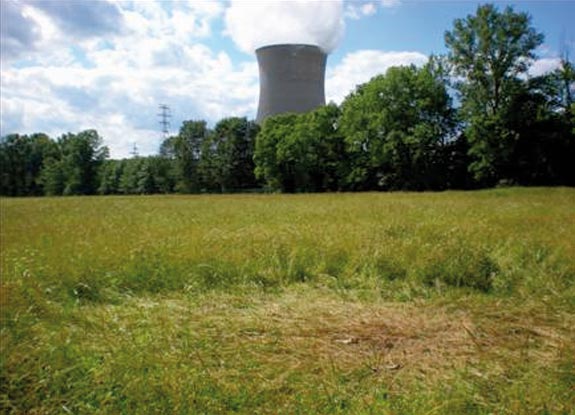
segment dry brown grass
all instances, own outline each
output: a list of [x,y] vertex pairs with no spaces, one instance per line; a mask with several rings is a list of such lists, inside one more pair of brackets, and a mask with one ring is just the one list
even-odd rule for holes
[[[575,342],[575,326],[571,315],[560,313],[552,315],[532,312],[523,305],[520,309],[508,303],[487,311],[479,303],[466,307],[464,299],[457,304],[438,305],[431,303],[366,303],[345,300],[331,293],[318,294],[317,290],[291,290],[280,296],[264,297],[249,301],[233,296],[213,295],[197,303],[180,296],[160,299],[135,299],[127,306],[95,306],[91,317],[101,321],[112,321],[125,331],[134,331],[141,324],[154,335],[162,335],[162,344],[173,346],[184,329],[192,339],[207,339],[219,348],[215,355],[202,350],[193,351],[198,362],[214,376],[222,379],[244,375],[258,377],[262,382],[280,387],[294,373],[305,373],[317,378],[318,382],[329,379],[329,373],[349,373],[360,370],[377,383],[383,383],[399,393],[416,381],[431,385],[448,381],[464,368],[479,377],[499,376],[522,360],[530,360],[537,366],[553,365]],[[167,360],[172,352],[174,364],[183,351],[177,347],[165,347],[162,352]],[[254,362],[252,371],[245,372],[241,362]]]

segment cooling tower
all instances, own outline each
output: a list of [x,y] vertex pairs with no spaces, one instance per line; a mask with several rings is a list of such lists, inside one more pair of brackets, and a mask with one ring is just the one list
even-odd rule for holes
[[259,66],[260,88],[259,104],[256,121],[261,124],[266,117],[280,113],[293,112],[301,113],[309,111],[325,104],[324,80],[327,55],[317,46],[298,44],[269,45],[258,49],[256,53]]

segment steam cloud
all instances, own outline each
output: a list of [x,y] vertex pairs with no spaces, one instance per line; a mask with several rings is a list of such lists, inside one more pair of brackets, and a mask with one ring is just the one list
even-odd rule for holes
[[312,0],[292,0],[288,1],[274,0],[258,1],[232,0],[225,14],[226,32],[242,51],[249,53],[260,47],[275,44],[296,43],[317,45],[326,53],[331,52],[338,44],[343,34],[344,28],[342,0],[332,1]]

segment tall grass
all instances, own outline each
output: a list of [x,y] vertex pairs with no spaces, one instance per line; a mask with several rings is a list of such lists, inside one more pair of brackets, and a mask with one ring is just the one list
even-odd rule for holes
[[549,413],[570,413],[573,409],[575,334],[575,190],[535,188],[469,192],[358,194],[111,197],[2,199],[1,361],[0,403],[5,413]]

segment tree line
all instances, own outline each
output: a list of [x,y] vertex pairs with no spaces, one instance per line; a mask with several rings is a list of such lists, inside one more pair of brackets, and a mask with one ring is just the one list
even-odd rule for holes
[[530,16],[507,7],[502,11],[489,4],[478,7],[476,14],[455,20],[452,29],[444,34],[448,55],[431,57],[423,67],[408,66],[393,67],[356,88],[339,106],[332,103],[305,114],[283,114],[267,118],[261,126],[245,118],[232,117],[221,120],[211,129],[204,120],[184,121],[178,134],[163,140],[158,155],[113,161],[96,130],[66,134],[54,140],[44,134],[5,136],[0,141],[0,194],[13,196],[48,195],[187,193],[268,190],[290,192],[469,189],[499,185],[575,185],[575,102],[575,67],[565,53],[558,68],[541,76],[528,76],[536,48],[542,44],[544,36],[531,26]]

